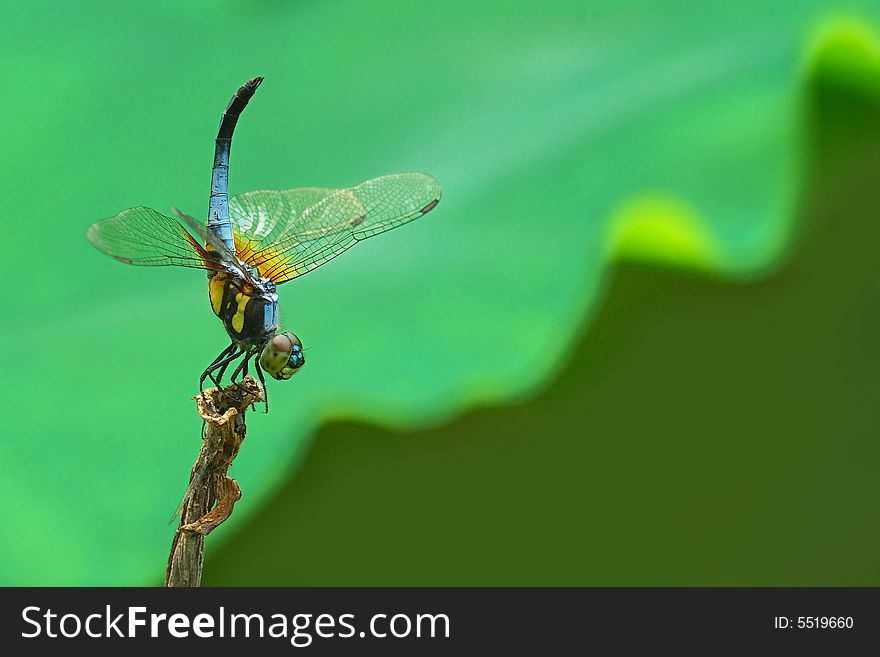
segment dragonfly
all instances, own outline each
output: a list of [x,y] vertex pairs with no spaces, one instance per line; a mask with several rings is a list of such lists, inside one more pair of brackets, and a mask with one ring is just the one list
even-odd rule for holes
[[305,365],[303,345],[294,332],[280,328],[277,287],[318,268],[358,242],[413,221],[431,211],[441,199],[441,186],[432,176],[421,173],[399,173],[374,178],[353,187],[339,189],[314,187],[252,191],[228,197],[228,177],[232,136],[239,117],[264,80],[259,76],[244,83],[234,94],[222,115],[216,140],[207,223],[203,223],[174,208],[174,218],[147,207],[133,207],[90,225],[86,237],[99,250],[125,264],[144,266],[173,266],[207,270],[209,305],[226,330],[231,343],[215,357],[198,379],[201,391],[207,379],[219,387],[227,368],[236,363],[229,380],[246,377],[251,360],[266,394],[264,371],[277,380],[288,380]]

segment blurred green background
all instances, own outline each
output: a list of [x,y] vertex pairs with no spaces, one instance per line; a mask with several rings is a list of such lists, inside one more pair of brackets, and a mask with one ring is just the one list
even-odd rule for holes
[[0,385],[11,408],[0,442],[0,491],[7,512],[0,528],[0,584],[148,584],[160,582],[173,528],[169,523],[198,447],[199,426],[191,400],[197,375],[226,339],[208,307],[204,278],[190,271],[127,268],[94,252],[82,236],[89,223],[133,204],[205,212],[214,132],[221,109],[240,82],[259,73],[267,79],[237,128],[230,175],[232,192],[311,185],[344,186],[390,171],[427,170],[444,184],[444,200],[426,219],[371,242],[281,290],[282,318],[307,344],[309,366],[290,383],[271,385],[272,413],[250,416],[249,435],[233,471],[245,492],[234,517],[209,538],[205,584],[877,584],[880,532],[871,520],[876,502],[875,391],[871,385],[880,290],[874,271],[880,129],[879,3],[668,3],[568,1],[536,4],[344,2],[308,3],[5,3],[0,10],[5,146],[0,169],[14,242],[1,266],[12,284],[0,330],[7,376]]

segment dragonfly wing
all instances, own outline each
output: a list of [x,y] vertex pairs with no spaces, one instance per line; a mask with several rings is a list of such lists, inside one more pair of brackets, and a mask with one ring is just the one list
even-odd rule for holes
[[385,176],[367,181],[355,187],[336,191],[324,197],[290,222],[286,230],[271,243],[253,253],[252,260],[262,274],[278,284],[291,280],[314,269],[340,254],[357,242],[404,224],[425,214],[436,206],[441,196],[441,188],[434,178],[425,174],[405,173]]
[[94,223],[87,229],[87,238],[99,250],[122,262],[142,266],[179,266],[203,269],[221,269],[214,256],[201,246],[198,241],[189,234],[179,222],[150,208],[136,207],[124,210],[112,217]]
[[317,188],[311,187],[285,190],[258,190],[237,195],[229,199],[229,208],[235,240],[237,256],[250,264],[255,264],[252,260],[253,255],[279,239],[293,222],[306,210],[337,190],[328,188]]

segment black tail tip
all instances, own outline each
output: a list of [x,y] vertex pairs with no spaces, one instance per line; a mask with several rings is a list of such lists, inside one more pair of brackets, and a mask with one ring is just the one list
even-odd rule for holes
[[264,76],[259,76],[249,80],[245,85],[247,87],[252,90],[256,90],[264,80]]

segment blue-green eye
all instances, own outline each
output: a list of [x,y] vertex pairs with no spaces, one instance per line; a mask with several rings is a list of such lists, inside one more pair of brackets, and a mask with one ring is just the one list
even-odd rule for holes
[[288,361],[288,367],[295,369],[303,366],[305,362],[304,355],[302,352],[301,347],[295,344],[291,353],[290,357]]
[[305,364],[302,345],[298,337],[291,332],[287,331],[275,335],[265,346],[260,358],[260,363],[265,371],[269,373],[274,379],[283,380],[290,379],[295,372]]

